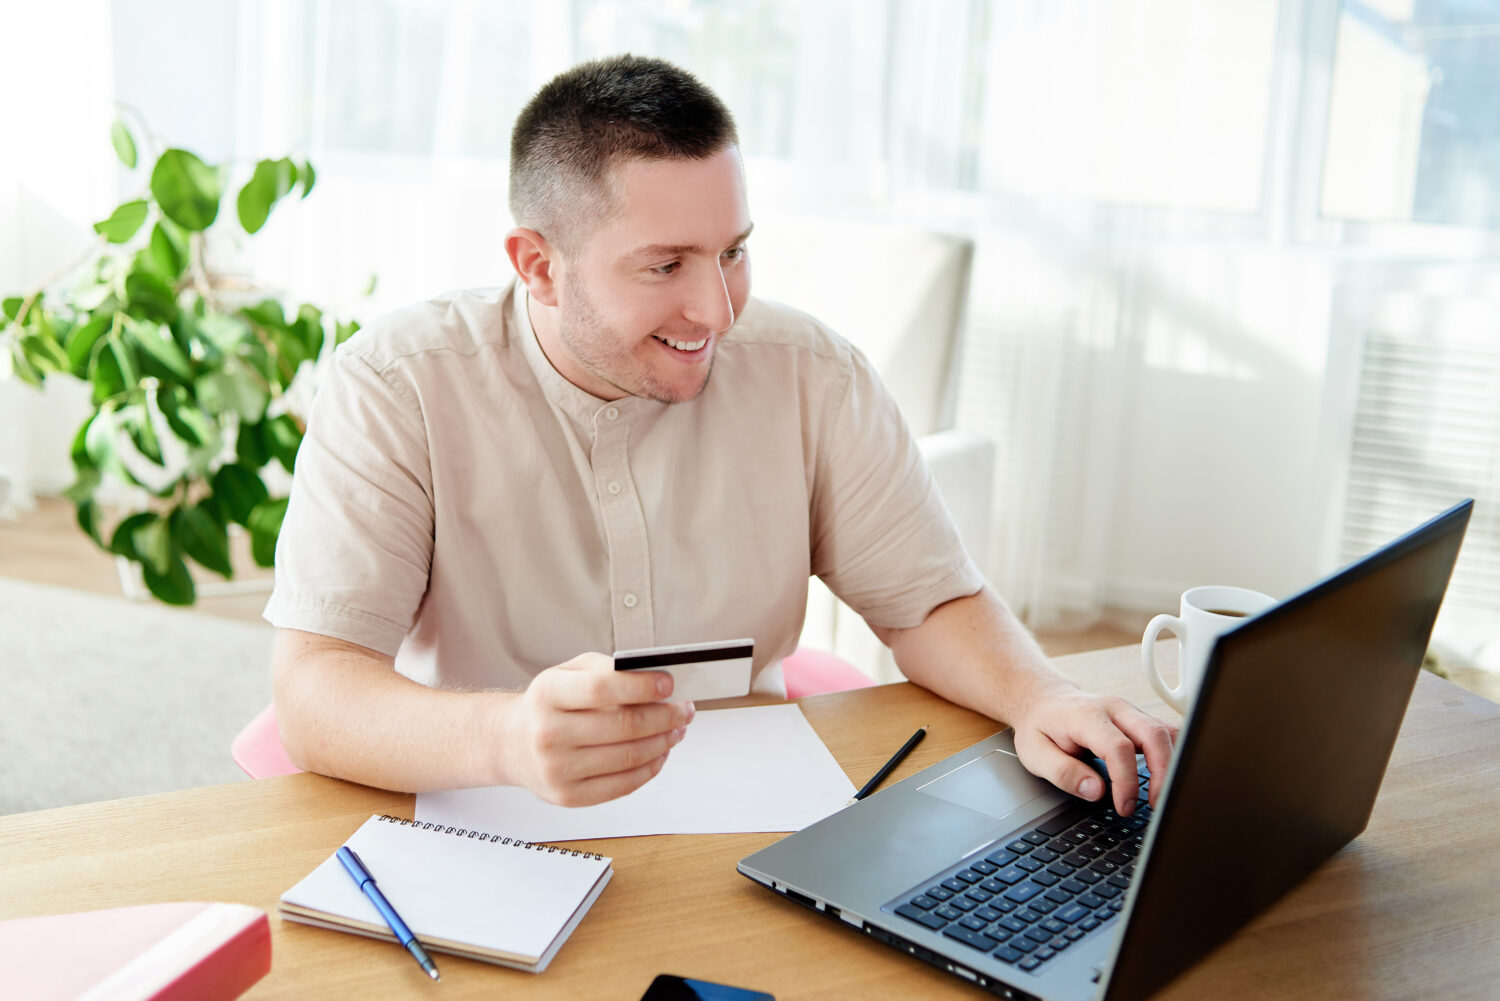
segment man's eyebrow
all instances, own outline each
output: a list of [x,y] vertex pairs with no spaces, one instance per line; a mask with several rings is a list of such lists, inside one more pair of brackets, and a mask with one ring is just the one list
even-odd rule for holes
[[[698,245],[681,245],[654,244],[638,247],[626,256],[633,258],[677,256],[704,252],[704,248]],[[733,247],[747,240],[754,228],[753,222],[750,227],[731,240],[728,246]]]

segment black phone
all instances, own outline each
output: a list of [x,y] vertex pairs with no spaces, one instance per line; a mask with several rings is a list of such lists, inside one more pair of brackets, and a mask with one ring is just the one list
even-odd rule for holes
[[660,974],[653,981],[639,1001],[775,1001],[774,996],[768,993],[722,984],[667,974]]

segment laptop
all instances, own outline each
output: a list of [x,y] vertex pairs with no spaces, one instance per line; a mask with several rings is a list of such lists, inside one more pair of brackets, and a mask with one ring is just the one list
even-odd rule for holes
[[1051,1001],[1126,1001],[1147,997],[1199,960],[1356,837],[1367,824],[1473,508],[1467,500],[1376,552],[1227,631],[1216,641],[1154,812],[1142,802],[1131,818],[1069,796],[1023,770],[1007,729],[740,861],[739,872],[787,898],[1002,997]]

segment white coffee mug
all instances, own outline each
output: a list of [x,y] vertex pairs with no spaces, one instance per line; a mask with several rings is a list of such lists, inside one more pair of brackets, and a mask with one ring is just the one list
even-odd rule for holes
[[[1203,586],[1190,589],[1181,595],[1180,615],[1160,614],[1151,620],[1144,633],[1142,643],[1142,662],[1151,685],[1162,699],[1184,715],[1197,694],[1215,638],[1276,603],[1272,597],[1250,589],[1228,586]],[[1179,664],[1177,685],[1168,688],[1154,660],[1154,649],[1159,634],[1165,630],[1175,634],[1179,641]]]

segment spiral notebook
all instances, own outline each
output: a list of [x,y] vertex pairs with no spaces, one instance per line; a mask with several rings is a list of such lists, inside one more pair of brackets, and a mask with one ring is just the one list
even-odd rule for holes
[[[445,953],[539,973],[544,970],[613,876],[610,857],[388,816],[372,816],[345,843],[360,855],[387,899],[429,951]],[[278,909],[284,919],[395,942],[393,934],[332,853],[318,868],[282,895]]]

